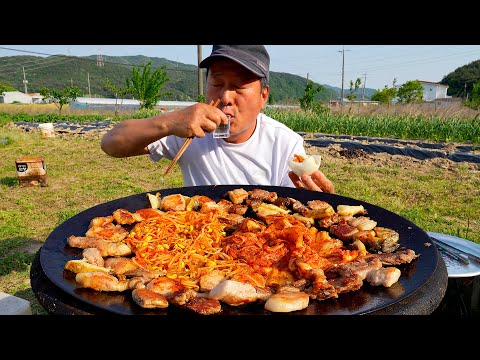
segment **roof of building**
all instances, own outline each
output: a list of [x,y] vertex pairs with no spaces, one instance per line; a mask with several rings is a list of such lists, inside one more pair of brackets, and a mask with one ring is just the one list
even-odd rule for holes
[[438,86],[450,87],[447,85],[436,82],[426,81],[420,80],[416,80],[419,82],[423,83],[430,84]]

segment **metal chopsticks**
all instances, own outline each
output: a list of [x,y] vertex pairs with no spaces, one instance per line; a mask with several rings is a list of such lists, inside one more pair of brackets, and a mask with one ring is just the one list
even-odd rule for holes
[[480,263],[480,257],[463,250],[450,245],[434,237],[430,236],[430,237],[436,244],[447,252],[447,251],[454,252],[459,255],[462,255],[468,259],[466,260],[472,260],[478,263]]
[[[164,173],[163,176],[166,176],[177,162],[178,160],[190,144],[194,138],[193,136],[185,139],[185,141],[181,147]],[[213,99],[209,104],[215,107],[219,105],[220,99],[217,99],[214,103]]]

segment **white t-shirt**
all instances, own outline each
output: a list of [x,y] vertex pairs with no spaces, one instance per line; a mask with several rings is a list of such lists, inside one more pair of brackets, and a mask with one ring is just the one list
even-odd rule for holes
[[[184,186],[221,185],[265,185],[295,187],[288,176],[288,160],[293,158],[294,154],[305,154],[303,142],[304,138],[283,124],[261,113],[257,119],[257,125],[253,134],[246,142],[239,144],[231,144],[220,138],[213,138],[212,133],[207,133],[205,137],[194,139],[178,161],[183,177]],[[173,159],[186,139],[174,136],[167,136],[148,145],[151,160],[156,162],[163,158]]]

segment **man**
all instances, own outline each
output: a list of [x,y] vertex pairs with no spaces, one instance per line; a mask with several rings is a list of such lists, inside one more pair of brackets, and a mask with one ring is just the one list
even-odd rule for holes
[[[207,69],[206,95],[207,103],[220,99],[217,108],[208,104],[198,103],[179,110],[163,113],[150,118],[125,120],[113,128],[102,138],[101,147],[108,155],[115,157],[125,157],[146,154],[155,162],[162,158],[173,159],[187,137],[195,137],[178,161],[182,173],[184,186],[243,184],[282,186],[302,188],[333,193],[334,187],[331,181],[319,170],[314,172],[311,176],[305,175],[300,178],[288,169],[288,160],[293,158],[295,154],[305,154],[303,138],[283,124],[261,113],[268,100],[269,92],[269,54],[263,45],[213,45],[211,54],[201,62],[199,66]],[[230,116],[230,136],[226,138],[213,138],[212,133],[218,125],[227,123]]]

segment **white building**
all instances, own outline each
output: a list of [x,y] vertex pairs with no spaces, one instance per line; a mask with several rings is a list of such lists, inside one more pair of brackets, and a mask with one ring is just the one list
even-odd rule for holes
[[423,101],[427,102],[432,101],[439,99],[451,98],[452,97],[447,95],[447,90],[449,86],[442,84],[433,82],[418,80],[417,81],[421,83],[423,88]]
[[0,95],[0,103],[12,103],[16,102],[24,104],[33,104],[42,103],[43,101],[43,96],[42,96],[38,93],[27,94],[17,91],[13,91],[11,92],[2,92]]

